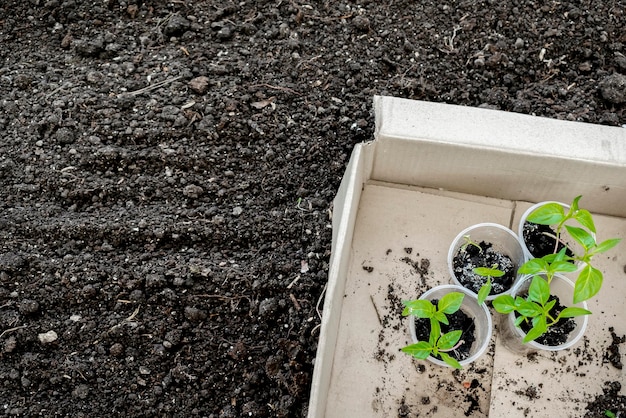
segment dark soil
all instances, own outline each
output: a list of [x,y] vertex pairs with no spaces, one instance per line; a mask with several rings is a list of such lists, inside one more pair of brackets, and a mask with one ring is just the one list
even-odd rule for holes
[[613,381],[611,382],[606,382],[603,390],[603,394],[599,396],[587,405],[586,409],[585,418],[603,418],[607,417],[606,412],[608,411],[612,412],[614,417],[623,417],[626,413],[626,396],[620,395],[621,383],[617,381]]
[[478,243],[480,249],[473,245],[469,245],[464,251],[459,251],[453,258],[453,266],[455,275],[461,285],[477,294],[482,286],[487,282],[487,277],[476,274],[473,270],[478,267],[496,268],[504,272],[503,276],[491,279],[492,285],[489,295],[495,295],[505,292],[510,289],[514,282],[516,277],[516,268],[515,264],[508,255],[502,253],[494,250],[492,243],[483,242]]
[[[563,243],[559,242],[555,252],[555,240],[553,237],[556,235],[554,229],[547,225],[542,225],[529,222],[525,222],[523,230],[523,238],[529,252],[536,258],[540,258],[546,255],[556,253],[562,250],[565,246]],[[565,253],[570,257],[574,255],[572,251],[568,248]]]
[[611,343],[604,354],[604,360],[610,363],[614,367],[620,370],[623,368],[623,364],[621,360],[620,344],[626,342],[626,335],[619,336],[615,333],[613,327],[609,327],[609,331],[611,334]]
[[[461,330],[462,334],[460,340],[464,342],[457,348],[447,353],[457,361],[461,361],[471,356],[470,350],[475,340],[475,324],[473,319],[460,309],[452,314],[446,315],[448,320],[449,324],[441,324],[441,335],[451,331]],[[415,317],[415,330],[418,341],[428,341],[430,337],[430,319]],[[431,301],[436,306],[438,302],[436,299]],[[434,357],[440,359],[439,355]]]
[[[566,342],[570,333],[575,329],[576,325],[575,320],[571,318],[562,318],[547,329],[549,330],[535,340],[536,342],[547,346],[557,346]],[[550,311],[550,315],[555,318],[559,315],[562,310],[567,307],[561,304],[558,297],[551,295],[548,301],[550,302],[556,299],[556,303]],[[530,321],[526,322],[525,321],[520,324],[520,328],[527,334],[532,328],[532,324]],[[516,317],[520,316],[516,312]]]
[[4,0],[0,4],[0,382],[1,414],[20,416],[134,416],[281,417],[306,415],[315,354],[331,244],[332,202],[354,143],[373,139],[372,95],[382,94],[617,126],[626,123],[624,83],[626,30],[624,2],[460,1],[328,1],[260,0],[256,1]]

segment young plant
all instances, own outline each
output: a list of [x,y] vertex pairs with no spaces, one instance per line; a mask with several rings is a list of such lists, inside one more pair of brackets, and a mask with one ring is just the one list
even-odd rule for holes
[[460,338],[462,334],[462,330],[453,330],[441,335],[441,324],[450,325],[446,315],[451,315],[459,310],[464,298],[464,294],[459,292],[451,292],[442,297],[435,306],[431,301],[422,299],[410,301],[402,301],[405,307],[402,313],[403,316],[411,315],[430,320],[430,332],[428,341],[423,341],[403,347],[402,351],[419,359],[426,359],[429,355],[438,356],[447,364],[457,369],[462,368],[459,362],[448,354],[460,346],[463,342]]
[[591,312],[585,309],[577,307],[568,307],[564,309],[555,317],[551,312],[556,303],[556,299],[550,300],[550,287],[547,280],[538,275],[534,275],[528,291],[528,295],[525,299],[520,296],[514,298],[510,295],[502,295],[493,300],[493,306],[499,313],[506,314],[516,311],[519,315],[514,324],[519,327],[523,321],[532,322],[532,327],[522,342],[527,343],[536,339],[547,332],[549,328],[557,323],[562,319],[591,314]]
[[484,303],[484,302],[489,295],[492,287],[492,283],[491,279],[501,277],[505,274],[504,271],[497,269],[498,265],[494,264],[491,268],[485,267],[478,267],[473,269],[474,273],[482,277],[486,277],[487,281],[480,289],[477,296],[478,302],[480,304]]
[[[553,254],[557,253],[559,243],[563,243],[562,238],[563,228],[582,249],[582,253],[569,256],[560,261],[568,263],[580,263],[584,265],[576,281],[573,302],[578,303],[593,297],[600,290],[603,280],[603,273],[591,264],[595,255],[606,252],[616,246],[622,240],[615,238],[606,240],[600,243],[595,242],[596,227],[590,211],[579,208],[579,201],[582,196],[577,196],[572,202],[569,209],[566,213],[563,206],[557,203],[549,203],[536,209],[527,217],[527,221],[532,223],[552,226],[555,231],[555,248]],[[576,220],[581,227],[566,225],[569,220]],[[571,248],[572,254],[575,249]]]
[[482,253],[482,247],[476,242],[472,240],[470,235],[464,235],[463,238],[464,242],[460,249],[461,252],[465,252],[470,245],[475,247],[478,249],[479,253]]

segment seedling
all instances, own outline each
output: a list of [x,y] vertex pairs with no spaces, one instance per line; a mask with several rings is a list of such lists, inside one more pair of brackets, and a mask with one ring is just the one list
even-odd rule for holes
[[467,250],[468,246],[472,245],[478,249],[481,254],[483,250],[481,246],[476,242],[472,240],[470,235],[463,235],[464,243],[460,248],[460,251],[464,252]]
[[441,324],[450,325],[447,316],[459,311],[465,295],[459,292],[451,292],[442,297],[435,306],[431,301],[422,299],[410,301],[402,301],[405,307],[402,313],[403,316],[411,315],[430,320],[430,333],[428,341],[423,341],[403,347],[402,351],[418,359],[425,359],[430,355],[441,358],[447,364],[457,369],[461,369],[462,367],[459,362],[448,354],[450,352],[458,348],[464,342],[460,339],[462,334],[462,330],[453,330],[441,335]]
[[548,328],[557,323],[559,319],[591,314],[588,310],[576,307],[570,307],[563,309],[555,319],[550,313],[557,300],[549,301],[550,295],[550,284],[555,274],[576,271],[576,266],[567,260],[570,258],[566,255],[566,248],[562,248],[558,253],[547,255],[541,258],[532,259],[523,264],[518,271],[522,274],[534,275],[526,299],[519,296],[515,298],[509,295],[498,296],[493,302],[494,308],[500,313],[507,314],[516,311],[519,315],[515,323],[517,327],[524,321],[531,320],[533,326],[524,339],[524,343],[534,340],[547,332]]
[[478,302],[480,304],[484,303],[485,300],[489,295],[491,291],[492,285],[491,279],[501,277],[505,274],[504,271],[497,269],[498,265],[494,264],[491,268],[485,267],[478,267],[473,269],[474,273],[482,277],[486,277],[487,281],[480,289],[477,296]]
[[519,315],[514,324],[519,327],[523,321],[531,321],[533,326],[524,338],[523,342],[527,343],[536,339],[548,331],[549,327],[556,324],[562,319],[591,314],[591,312],[585,309],[577,307],[566,307],[555,317],[550,313],[556,303],[556,299],[550,300],[550,287],[547,280],[538,275],[534,275],[526,299],[518,295],[514,298],[510,295],[499,295],[493,302],[493,306],[499,313],[506,314],[516,311]]
[[[565,212],[563,206],[557,203],[548,203],[536,209],[527,217],[527,221],[538,224],[552,226],[554,230],[555,248],[553,254],[557,253],[559,243],[562,243],[563,227],[572,239],[579,244],[583,252],[575,255],[574,248],[569,248],[574,254],[560,261],[571,263],[580,263],[584,265],[576,281],[573,302],[578,303],[593,297],[600,290],[603,280],[603,273],[591,264],[595,255],[606,252],[616,246],[622,240],[615,238],[606,240],[598,244],[595,237],[596,229],[592,215],[588,210],[579,208],[579,201],[582,196],[577,196],[572,202],[569,211]],[[581,227],[566,225],[569,220],[576,220]]]

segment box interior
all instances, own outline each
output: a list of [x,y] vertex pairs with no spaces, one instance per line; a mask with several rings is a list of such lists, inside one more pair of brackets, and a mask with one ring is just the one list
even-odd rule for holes
[[[356,147],[336,198],[333,219],[333,249],[308,417],[397,416],[401,413],[423,416],[543,416],[551,411],[559,416],[582,416],[585,404],[601,393],[603,381],[624,381],[625,373],[606,361],[604,354],[614,335],[625,335],[626,263],[625,243],[595,261],[606,278],[601,292],[587,303],[593,314],[583,340],[570,350],[519,357],[500,345],[497,330],[498,314],[492,311],[496,326],[489,351],[477,362],[459,372],[410,357],[398,350],[409,342],[408,319],[401,316],[400,300],[414,299],[434,285],[451,283],[446,263],[447,249],[459,230],[479,222],[496,222],[516,231],[520,216],[531,203],[546,200],[570,201],[575,195],[584,194],[581,204],[594,212],[600,240],[616,237],[626,238],[626,130],[566,122],[486,110],[379,97],[374,100],[377,120],[377,140]],[[570,147],[551,152],[547,141]],[[512,134],[513,146],[502,138],[517,129],[525,132]],[[585,155],[581,138],[586,138],[589,150]],[[520,143],[529,134],[533,140]]]

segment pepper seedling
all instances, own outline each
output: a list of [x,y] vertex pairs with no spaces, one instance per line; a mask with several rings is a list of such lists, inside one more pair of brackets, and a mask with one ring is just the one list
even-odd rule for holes
[[[598,293],[603,283],[603,273],[591,264],[594,256],[606,252],[620,243],[621,239],[613,238],[597,243],[595,238],[596,230],[595,223],[591,214],[588,210],[579,208],[579,202],[582,196],[578,195],[572,202],[567,213],[560,203],[548,203],[536,209],[527,217],[527,221],[532,223],[550,226],[554,228],[555,248],[553,254],[557,253],[559,243],[565,244],[562,239],[563,228],[573,240],[579,244],[583,251],[576,254],[573,248],[569,248],[574,255],[568,256],[562,261],[570,263],[580,263],[584,265],[576,281],[575,286],[573,302],[578,303],[589,299]],[[577,221],[580,227],[565,224],[571,220]]]
[[524,338],[523,342],[527,343],[536,339],[548,331],[549,327],[556,324],[560,319],[592,314],[591,312],[585,309],[577,307],[565,307],[556,317],[550,312],[557,301],[554,299],[550,301],[550,288],[547,280],[538,275],[535,275],[528,290],[528,294],[525,299],[519,296],[514,298],[510,295],[502,295],[493,300],[493,306],[499,313],[506,314],[516,311],[519,315],[515,322],[515,326],[519,326],[524,321],[531,321],[533,326]]
[[592,314],[589,310],[577,307],[566,307],[556,317],[550,312],[556,303],[556,299],[550,300],[550,284],[555,274],[576,271],[576,266],[569,262],[566,253],[566,248],[562,248],[557,254],[549,254],[541,258],[531,259],[520,267],[519,273],[533,275],[532,281],[525,299],[520,296],[514,298],[510,295],[501,295],[493,300],[493,306],[496,311],[503,314],[507,314],[516,311],[519,315],[515,322],[516,327],[525,321],[531,321],[533,326],[522,341],[526,343],[536,339],[548,331],[549,327],[556,324],[561,319]]
[[447,316],[459,311],[465,295],[459,292],[450,292],[442,297],[438,302],[436,306],[429,300],[421,299],[410,301],[402,301],[405,307],[402,313],[403,316],[412,315],[420,318],[429,319],[430,323],[430,332],[428,341],[420,341],[402,348],[401,351],[419,359],[425,359],[430,355],[441,358],[447,364],[454,368],[461,369],[462,367],[459,362],[448,354],[463,344],[463,340],[460,340],[462,334],[462,330],[455,330],[442,334],[441,331],[441,324],[450,325]]
[[470,245],[475,247],[478,249],[479,253],[482,253],[482,247],[476,242],[472,240],[470,235],[463,235],[464,244],[460,247],[460,252],[465,252]]
[[482,304],[489,295],[491,291],[492,285],[491,279],[501,277],[505,275],[504,271],[497,269],[498,265],[494,264],[491,268],[485,267],[478,267],[473,269],[474,273],[482,277],[486,277],[487,281],[480,289],[477,295],[478,303]]

